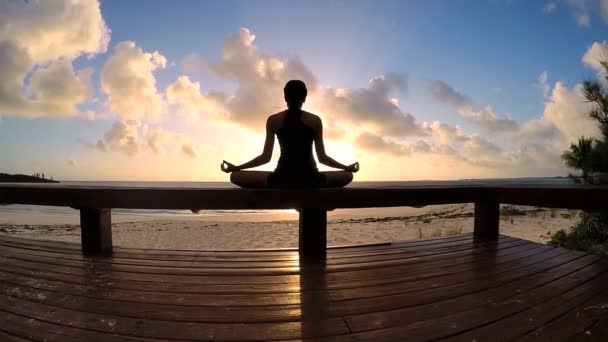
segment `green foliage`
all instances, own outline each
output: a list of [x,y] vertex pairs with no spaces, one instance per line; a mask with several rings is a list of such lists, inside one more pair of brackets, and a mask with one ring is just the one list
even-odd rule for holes
[[[593,104],[588,116],[597,122],[602,134],[600,139],[581,137],[576,144],[571,144],[569,150],[564,152],[561,156],[567,166],[575,170],[580,171],[580,175],[569,175],[579,182],[589,184],[608,184],[608,89],[605,82],[598,80],[584,80],[582,90],[582,94],[589,103]],[[608,250],[608,211],[599,213],[581,213],[580,221],[568,230],[560,230],[552,234],[548,245],[592,252],[606,255]],[[605,71],[606,79],[608,81],[608,61],[599,62]]]
[[607,254],[608,240],[608,213],[580,213],[580,221],[568,230],[559,230],[551,235],[548,245],[556,247],[564,247],[570,249],[585,251],[591,251],[600,254]]

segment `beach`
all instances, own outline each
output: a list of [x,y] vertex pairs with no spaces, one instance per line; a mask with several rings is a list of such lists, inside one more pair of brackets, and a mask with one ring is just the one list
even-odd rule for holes
[[[137,248],[206,250],[226,250],[298,248],[298,217],[295,211],[282,210],[259,213],[242,213],[184,214],[170,216],[148,215],[143,211],[137,214],[115,214],[112,218],[113,242],[115,246]],[[473,229],[473,204],[451,204],[430,206],[419,208],[377,208],[337,210],[328,213],[328,246],[343,246],[371,244],[420,239],[471,233]],[[571,227],[578,219],[578,211],[571,210],[502,205],[501,210],[500,233],[506,235],[543,243],[547,241],[551,232]],[[0,234],[26,238],[61,241],[80,242],[80,229],[76,210],[71,215],[50,213],[33,215],[20,212],[5,211],[0,216]]]

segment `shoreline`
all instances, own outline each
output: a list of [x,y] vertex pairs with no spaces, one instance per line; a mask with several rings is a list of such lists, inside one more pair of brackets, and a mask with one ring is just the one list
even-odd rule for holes
[[[276,220],[263,220],[269,216],[262,217],[258,220],[243,220],[252,217],[243,217],[239,220],[218,220],[211,217],[202,218],[195,215],[177,218],[141,217],[135,220],[131,216],[113,215],[113,238],[115,246],[137,248],[206,250],[296,248],[298,241],[298,230],[297,213],[279,213]],[[328,212],[328,246],[359,245],[457,235],[472,232],[473,228],[473,204],[454,204],[421,208],[395,208],[391,211],[382,211],[381,215],[369,216],[374,210],[353,215],[348,212]],[[501,206],[500,233],[536,242],[545,243],[550,232],[571,227],[577,219],[579,211],[518,206]],[[5,214],[0,219],[0,234],[26,238],[76,242],[80,244],[80,228],[77,222],[69,223],[22,223],[11,222]]]

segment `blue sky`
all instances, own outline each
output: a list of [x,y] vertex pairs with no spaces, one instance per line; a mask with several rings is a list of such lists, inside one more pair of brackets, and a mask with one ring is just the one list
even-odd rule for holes
[[[0,171],[27,173],[42,171],[61,179],[223,180],[215,165],[223,158],[241,162],[257,153],[258,147],[244,148],[233,141],[243,138],[254,145],[263,138],[255,128],[256,121],[240,121],[238,109],[226,103],[209,106],[196,115],[197,121],[188,121],[176,114],[178,104],[168,102],[166,90],[180,75],[200,84],[200,101],[216,101],[206,93],[210,90],[237,97],[238,89],[248,84],[244,76],[219,75],[203,67],[186,69],[183,61],[190,55],[202,65],[221,61],[227,38],[245,28],[255,37],[256,59],[273,58],[283,61],[299,59],[318,81],[319,89],[347,89],[348,109],[356,113],[363,103],[356,90],[366,88],[371,78],[389,73],[400,74],[406,81],[407,91],[391,91],[377,101],[397,99],[399,115],[411,114],[416,122],[411,134],[386,134],[392,116],[371,110],[351,115],[347,110],[333,118],[330,109],[343,105],[340,98],[328,98],[316,106],[328,126],[334,121],[341,122],[353,134],[334,138],[336,158],[364,160],[369,165],[360,176],[368,180],[428,178],[429,173],[437,178],[458,178],[556,175],[568,173],[559,162],[559,152],[577,132],[565,132],[569,120],[579,120],[585,114],[573,109],[581,104],[568,104],[577,84],[587,77],[595,77],[597,71],[581,60],[595,42],[602,49],[608,27],[602,16],[601,1],[498,1],[178,1],[102,1],[88,1],[82,21],[42,2],[9,0],[10,14],[0,19],[26,23],[37,15],[50,19],[36,21],[31,32],[50,30],[73,32],[98,21],[103,25],[110,42],[92,48],[87,36],[63,57],[60,53],[39,53],[21,79],[24,94],[34,73],[59,59],[69,59],[75,73],[92,66],[91,93],[66,113],[45,112],[44,105],[22,112],[0,102]],[[120,42],[131,41],[144,52],[157,52],[166,58],[166,65],[151,71],[160,103],[166,103],[159,122],[141,118],[136,124],[112,107],[111,95],[100,87],[102,70]],[[125,122],[138,150],[125,153],[124,139],[106,148],[94,148],[114,124]],[[146,134],[155,127],[178,137],[179,142],[168,142],[163,154],[145,150]],[[519,145],[525,126],[553,127],[562,134],[550,141],[531,140],[525,149]],[[489,105],[494,119],[509,118],[517,127],[507,132],[489,131],[478,112]],[[437,80],[449,85],[455,94],[471,100],[457,105],[428,91]],[[532,168],[523,156],[533,144],[552,146],[541,165]],[[39,41],[0,29],[0,42],[15,40],[26,51]],[[537,82],[542,72],[548,75],[548,94],[545,98]],[[197,146],[197,153],[179,153],[185,145]],[[169,172],[148,170],[166,167],[168,160],[176,166]],[[581,133],[595,134],[591,125],[583,125]],[[388,165],[395,165],[408,172],[386,171]],[[440,171],[442,165],[455,165],[454,172]],[[564,87],[564,93],[554,94],[557,81]],[[83,120],[83,111],[93,113],[94,119]],[[572,117],[562,117],[560,108],[572,112]],[[230,143],[217,141],[219,132]],[[588,25],[576,20],[587,15]],[[218,120],[216,111],[229,113]],[[418,148],[422,141],[433,149]],[[375,115],[379,115],[377,128],[373,125]],[[258,113],[261,121],[268,113]],[[291,76],[286,70],[278,76]],[[356,120],[367,120],[367,127]],[[51,25],[53,18],[63,21]],[[475,150],[488,145],[490,150]]]

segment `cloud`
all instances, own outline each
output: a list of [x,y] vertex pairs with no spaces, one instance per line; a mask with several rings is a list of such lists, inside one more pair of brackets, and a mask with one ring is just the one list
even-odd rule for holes
[[537,170],[538,174],[565,172],[565,168],[560,156],[566,149],[582,135],[589,137],[597,137],[601,135],[596,122],[587,117],[592,105],[584,100],[581,94],[581,84],[577,85],[571,89],[557,81],[545,103],[545,107],[541,117],[524,123],[513,138],[513,146],[507,153],[507,160],[513,172],[518,172],[525,175],[522,171],[529,170]]
[[93,55],[106,51],[110,36],[110,31],[107,27],[102,17],[99,2],[95,0],[87,1],[60,0],[52,1],[3,1],[0,7],[0,35],[0,41],[11,40],[24,49],[29,58],[35,63],[54,60],[64,57],[70,60],[83,54]]
[[182,60],[181,70],[195,73],[203,69],[220,78],[236,81],[237,87],[233,94],[211,90],[206,94],[200,93],[200,85],[183,75],[166,91],[170,102],[180,106],[181,113],[193,113],[208,112],[219,113],[229,121],[238,123],[256,130],[261,130],[268,115],[284,109],[283,88],[286,82],[291,79],[301,79],[307,84],[310,105],[321,113],[330,125],[327,130],[337,136],[338,132],[333,132],[333,123],[366,123],[386,135],[399,136],[422,134],[420,127],[413,116],[402,111],[397,100],[392,94],[406,94],[408,85],[406,75],[389,73],[372,78],[366,88],[350,89],[328,87],[320,88],[315,76],[304,63],[295,57],[286,57],[260,52],[255,44],[256,36],[248,29],[242,28],[225,39],[220,60],[208,61],[196,55],[188,55]]
[[572,14],[575,19],[578,26],[583,27],[590,27],[589,4],[589,0],[566,0],[566,4],[572,9]]
[[455,90],[452,86],[441,80],[431,80],[428,90],[430,94],[436,101],[445,105],[457,111],[461,116],[469,121],[478,125],[492,132],[500,132],[515,131],[519,128],[519,124],[508,116],[498,116],[490,106],[486,106],[476,112],[473,108],[471,99],[467,96]]
[[552,124],[562,133],[567,142],[574,142],[582,135],[590,137],[600,137],[600,132],[596,122],[587,116],[593,106],[582,97],[582,85],[577,85],[571,90],[560,82],[556,82],[550,98],[547,102],[541,120]]
[[162,145],[170,138],[169,134],[161,128],[158,127],[154,129],[148,130],[144,134],[144,138],[148,146],[154,154],[160,154],[164,151]]
[[358,136],[355,142],[358,146],[366,150],[373,152],[387,153],[396,156],[402,156],[409,155],[411,151],[408,147],[402,144],[397,143],[389,141],[378,135],[373,134],[368,132],[364,132]]
[[137,138],[137,125],[132,122],[114,122],[110,129],[105,133],[103,138],[97,141],[94,147],[103,152],[110,151],[118,151],[130,156],[134,156],[138,154],[140,150],[140,145]]
[[441,80],[431,80],[430,84],[428,89],[432,97],[437,101],[444,104],[448,105],[457,110],[461,108],[466,106],[470,106],[472,102],[469,97],[456,91],[452,86]]
[[203,73],[209,70],[209,66],[208,61],[202,58],[196,54],[188,54],[181,59],[180,64],[180,69],[182,73],[187,74],[193,75],[194,74]]
[[547,98],[548,95],[550,90],[548,83],[548,73],[547,71],[543,71],[538,77],[537,86],[541,91],[544,98]]
[[318,103],[326,115],[333,120],[345,121],[356,125],[367,124],[373,126],[382,134],[390,136],[402,136],[425,135],[423,130],[413,115],[403,112],[395,99],[391,97],[392,93],[405,92],[407,88],[407,80],[405,76],[393,73],[383,74],[370,80],[366,88],[353,89],[335,88],[328,87],[324,89],[317,95],[319,98]]
[[582,58],[582,62],[587,65],[594,69],[599,73],[603,73],[604,70],[600,62],[604,61],[608,61],[608,42],[604,41],[602,42],[595,42],[589,47],[585,53]]
[[101,15],[98,1],[58,1],[33,2],[19,1],[3,2],[0,6],[0,55],[0,114],[34,117],[47,116],[71,116],[78,112],[76,106],[87,98],[91,91],[90,80],[93,69],[89,68],[75,71],[72,66],[72,60],[81,55],[86,54],[90,56],[105,51],[109,40],[109,32]]
[[552,13],[556,10],[557,6],[554,2],[549,2],[548,4],[547,2],[543,8],[543,12],[546,13]]
[[[279,111],[285,108],[282,90],[286,82],[291,79],[299,79],[305,82],[310,92],[314,92],[317,87],[317,80],[310,70],[297,57],[286,57],[274,56],[261,53],[254,44],[255,35],[245,28],[241,28],[240,30],[232,34],[225,40],[220,60],[202,62],[200,58],[193,55],[189,59],[198,59],[196,65],[205,68],[217,77],[236,81],[237,88],[233,95],[217,92],[213,94],[216,101],[224,107],[230,118],[234,122],[259,129],[268,115]],[[182,69],[193,69],[192,65],[182,63]]]
[[73,159],[69,159],[67,162],[69,166],[76,167],[78,166],[78,164],[77,160]]
[[181,147],[182,152],[188,156],[192,158],[196,158],[198,156],[195,145],[191,143],[183,143]]
[[223,113],[224,110],[219,102],[213,95],[205,95],[201,93],[201,89],[199,82],[192,82],[188,76],[182,76],[184,75],[178,77],[178,79],[167,87],[166,94],[169,103],[178,106],[178,113],[179,115],[193,119],[199,117],[200,114],[205,113]]
[[157,51],[151,52],[145,52],[132,41],[124,41],[115,45],[113,54],[106,61],[101,72],[101,89],[108,97],[108,103],[111,111],[120,114],[123,120],[142,120],[157,121],[165,109],[165,105],[162,95],[157,92],[156,79],[153,72],[159,68],[165,68],[167,59]]

